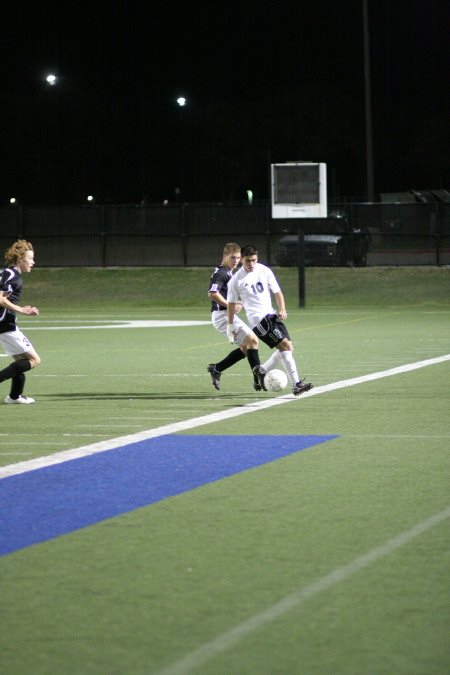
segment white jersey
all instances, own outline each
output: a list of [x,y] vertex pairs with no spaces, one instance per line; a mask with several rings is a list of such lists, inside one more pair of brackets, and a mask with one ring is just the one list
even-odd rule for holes
[[272,270],[261,263],[257,263],[252,272],[246,272],[243,267],[231,278],[228,284],[228,293],[227,298],[229,302],[241,302],[245,310],[249,323],[252,328],[258,324],[263,318],[269,314],[276,314],[276,310],[272,307],[272,300],[271,293],[277,293],[281,291],[280,287]]

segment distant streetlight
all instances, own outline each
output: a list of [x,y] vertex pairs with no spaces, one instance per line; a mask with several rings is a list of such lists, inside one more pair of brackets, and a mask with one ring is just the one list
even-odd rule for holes
[[94,200],[94,196],[92,195],[88,195],[86,199],[87,199],[88,202],[93,202]]
[[9,201],[12,205],[16,203],[16,199],[15,197],[11,197]]
[[181,96],[179,97],[178,97],[176,101],[179,107],[183,107],[186,106],[187,102],[186,98]]
[[53,86],[56,84],[57,80],[57,79],[56,75],[52,74],[48,74],[45,79],[47,83],[51,86]]

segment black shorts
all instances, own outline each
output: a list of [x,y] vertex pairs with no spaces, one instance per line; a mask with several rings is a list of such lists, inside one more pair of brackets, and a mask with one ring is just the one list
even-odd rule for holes
[[263,318],[261,322],[254,327],[253,330],[258,337],[267,345],[271,348],[273,348],[281,342],[285,337],[290,341],[290,336],[286,326],[278,317],[276,314],[270,314]]

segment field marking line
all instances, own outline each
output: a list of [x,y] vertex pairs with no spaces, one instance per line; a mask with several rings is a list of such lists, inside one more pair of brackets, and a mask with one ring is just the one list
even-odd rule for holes
[[347,564],[336,569],[307,586],[291,593],[265,610],[251,617],[198,648],[183,658],[157,673],[156,675],[185,675],[194,670],[199,673],[198,668],[218,654],[225,651],[248,635],[292,610],[297,609],[305,602],[316,595],[346,580],[381,559],[389,555],[398,549],[450,517],[450,506],[444,510],[434,515],[409,529],[390,539]]
[[[211,424],[286,403],[299,402],[299,399],[290,394],[225,410],[135,433],[56,453],[51,455],[0,467],[0,479],[11,476],[77,459],[149,439],[192,429],[201,426]],[[450,360],[450,353],[441,356],[412,363],[377,372],[340,381],[317,387],[302,395],[300,399],[303,399],[344,388],[411,371]]]
[[43,330],[47,331],[62,330],[104,329],[125,328],[147,328],[178,327],[197,326],[210,325],[211,321],[201,320],[203,321],[185,320],[117,320],[117,323],[106,323],[98,325],[54,326],[27,326],[27,332],[30,330]]

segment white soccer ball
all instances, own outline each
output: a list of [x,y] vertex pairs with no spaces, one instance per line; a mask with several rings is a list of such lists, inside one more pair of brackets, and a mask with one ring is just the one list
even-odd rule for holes
[[273,392],[277,392],[281,391],[287,387],[288,381],[286,373],[284,371],[277,369],[272,369],[265,375],[264,382],[267,390]]

